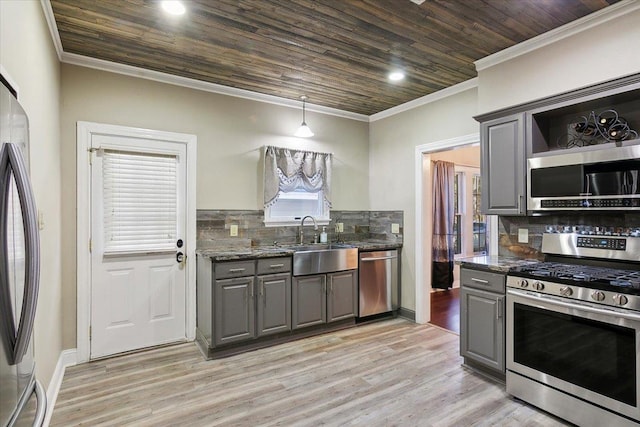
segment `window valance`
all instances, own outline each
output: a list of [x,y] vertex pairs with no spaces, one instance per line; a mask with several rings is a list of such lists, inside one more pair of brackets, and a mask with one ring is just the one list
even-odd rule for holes
[[264,175],[264,202],[265,208],[276,202],[280,191],[289,192],[300,189],[310,192],[317,192],[322,191],[325,203],[331,208],[331,193],[330,189],[331,177],[332,155],[328,153],[323,153],[295,150],[271,146],[267,146],[265,154]]

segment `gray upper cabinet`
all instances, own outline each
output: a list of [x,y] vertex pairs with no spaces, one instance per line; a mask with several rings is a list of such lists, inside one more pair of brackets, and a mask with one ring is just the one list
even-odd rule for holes
[[355,317],[357,312],[357,294],[358,290],[357,279],[357,270],[352,270],[327,274],[328,287],[327,306],[327,321],[330,322]]
[[505,371],[505,359],[504,296],[496,293],[462,287],[460,292],[461,310],[460,351],[462,356],[475,361],[485,366],[501,372]]
[[317,275],[298,277],[294,277],[292,285],[292,297],[293,329],[296,329],[326,323],[327,316],[326,309],[326,274]]
[[525,175],[526,171],[524,113],[517,114],[481,123],[481,161],[482,195],[482,211],[486,214],[511,215],[524,215],[526,211],[525,200],[526,200]]
[[286,332],[291,330],[291,277],[290,273],[284,273],[257,277],[257,335],[263,336],[281,332]]
[[214,314],[215,344],[220,345],[248,339],[255,337],[254,276],[237,278],[216,280],[214,284],[214,299],[215,303]]

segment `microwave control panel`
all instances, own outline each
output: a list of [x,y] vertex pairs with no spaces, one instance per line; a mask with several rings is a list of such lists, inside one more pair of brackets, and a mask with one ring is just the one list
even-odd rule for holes
[[616,238],[597,236],[579,236],[577,239],[577,247],[586,248],[602,249],[615,250],[626,251],[626,246],[627,240],[624,238]]
[[612,208],[619,208],[640,207],[640,198],[631,198],[625,197],[623,198],[615,198],[597,199],[593,198],[587,199],[541,199],[541,208]]

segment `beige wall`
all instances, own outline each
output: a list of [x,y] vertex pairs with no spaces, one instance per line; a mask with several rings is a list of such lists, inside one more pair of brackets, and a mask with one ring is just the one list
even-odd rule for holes
[[483,70],[478,73],[479,87],[479,114],[526,102],[640,72],[640,10],[638,9],[617,19],[605,23],[549,45],[489,68]]
[[419,236],[415,236],[415,182],[416,146],[479,132],[479,124],[471,117],[476,114],[477,92],[475,88],[452,96],[387,118],[375,121],[370,124],[370,204],[372,210],[383,210],[392,209],[404,211],[404,241],[402,253],[402,296],[401,307],[415,311],[415,250],[416,240]]
[[43,217],[45,226],[41,233],[41,281],[34,333],[37,371],[37,376],[47,388],[62,348],[61,256],[60,243],[61,239],[60,202],[61,193],[60,180],[59,81],[59,65],[40,3],[36,1],[0,1],[0,63],[19,88],[18,98],[29,116],[30,128],[30,155],[31,175],[37,206]]
[[264,144],[334,153],[332,184],[333,208],[341,210],[368,210],[369,203],[368,123],[308,111],[306,120],[316,135],[311,139],[300,139],[291,136],[302,120],[301,109],[285,107],[221,95],[70,65],[62,65],[62,108],[61,113],[63,185],[66,190],[63,196],[63,252],[72,255],[65,257],[63,266],[64,292],[64,348],[76,347],[76,280],[75,245],[76,121],[87,121],[194,134],[198,137],[197,174],[197,209],[261,209],[262,175],[261,150]]

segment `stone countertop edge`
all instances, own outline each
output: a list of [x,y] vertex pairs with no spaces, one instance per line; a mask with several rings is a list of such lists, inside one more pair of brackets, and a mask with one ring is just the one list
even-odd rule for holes
[[472,257],[462,258],[455,260],[455,263],[460,265],[461,267],[503,273],[508,273],[511,268],[524,265],[539,263],[541,261],[534,259],[522,259],[511,257],[489,256],[476,256]]
[[[296,251],[292,248],[288,247],[270,247],[234,248],[218,248],[196,249],[196,254],[210,258],[214,261],[225,261],[250,259],[271,258],[285,256],[291,256]],[[384,250],[397,249],[402,248],[402,243],[394,242],[366,241],[360,242],[344,242],[347,244],[352,245],[360,251]]]

